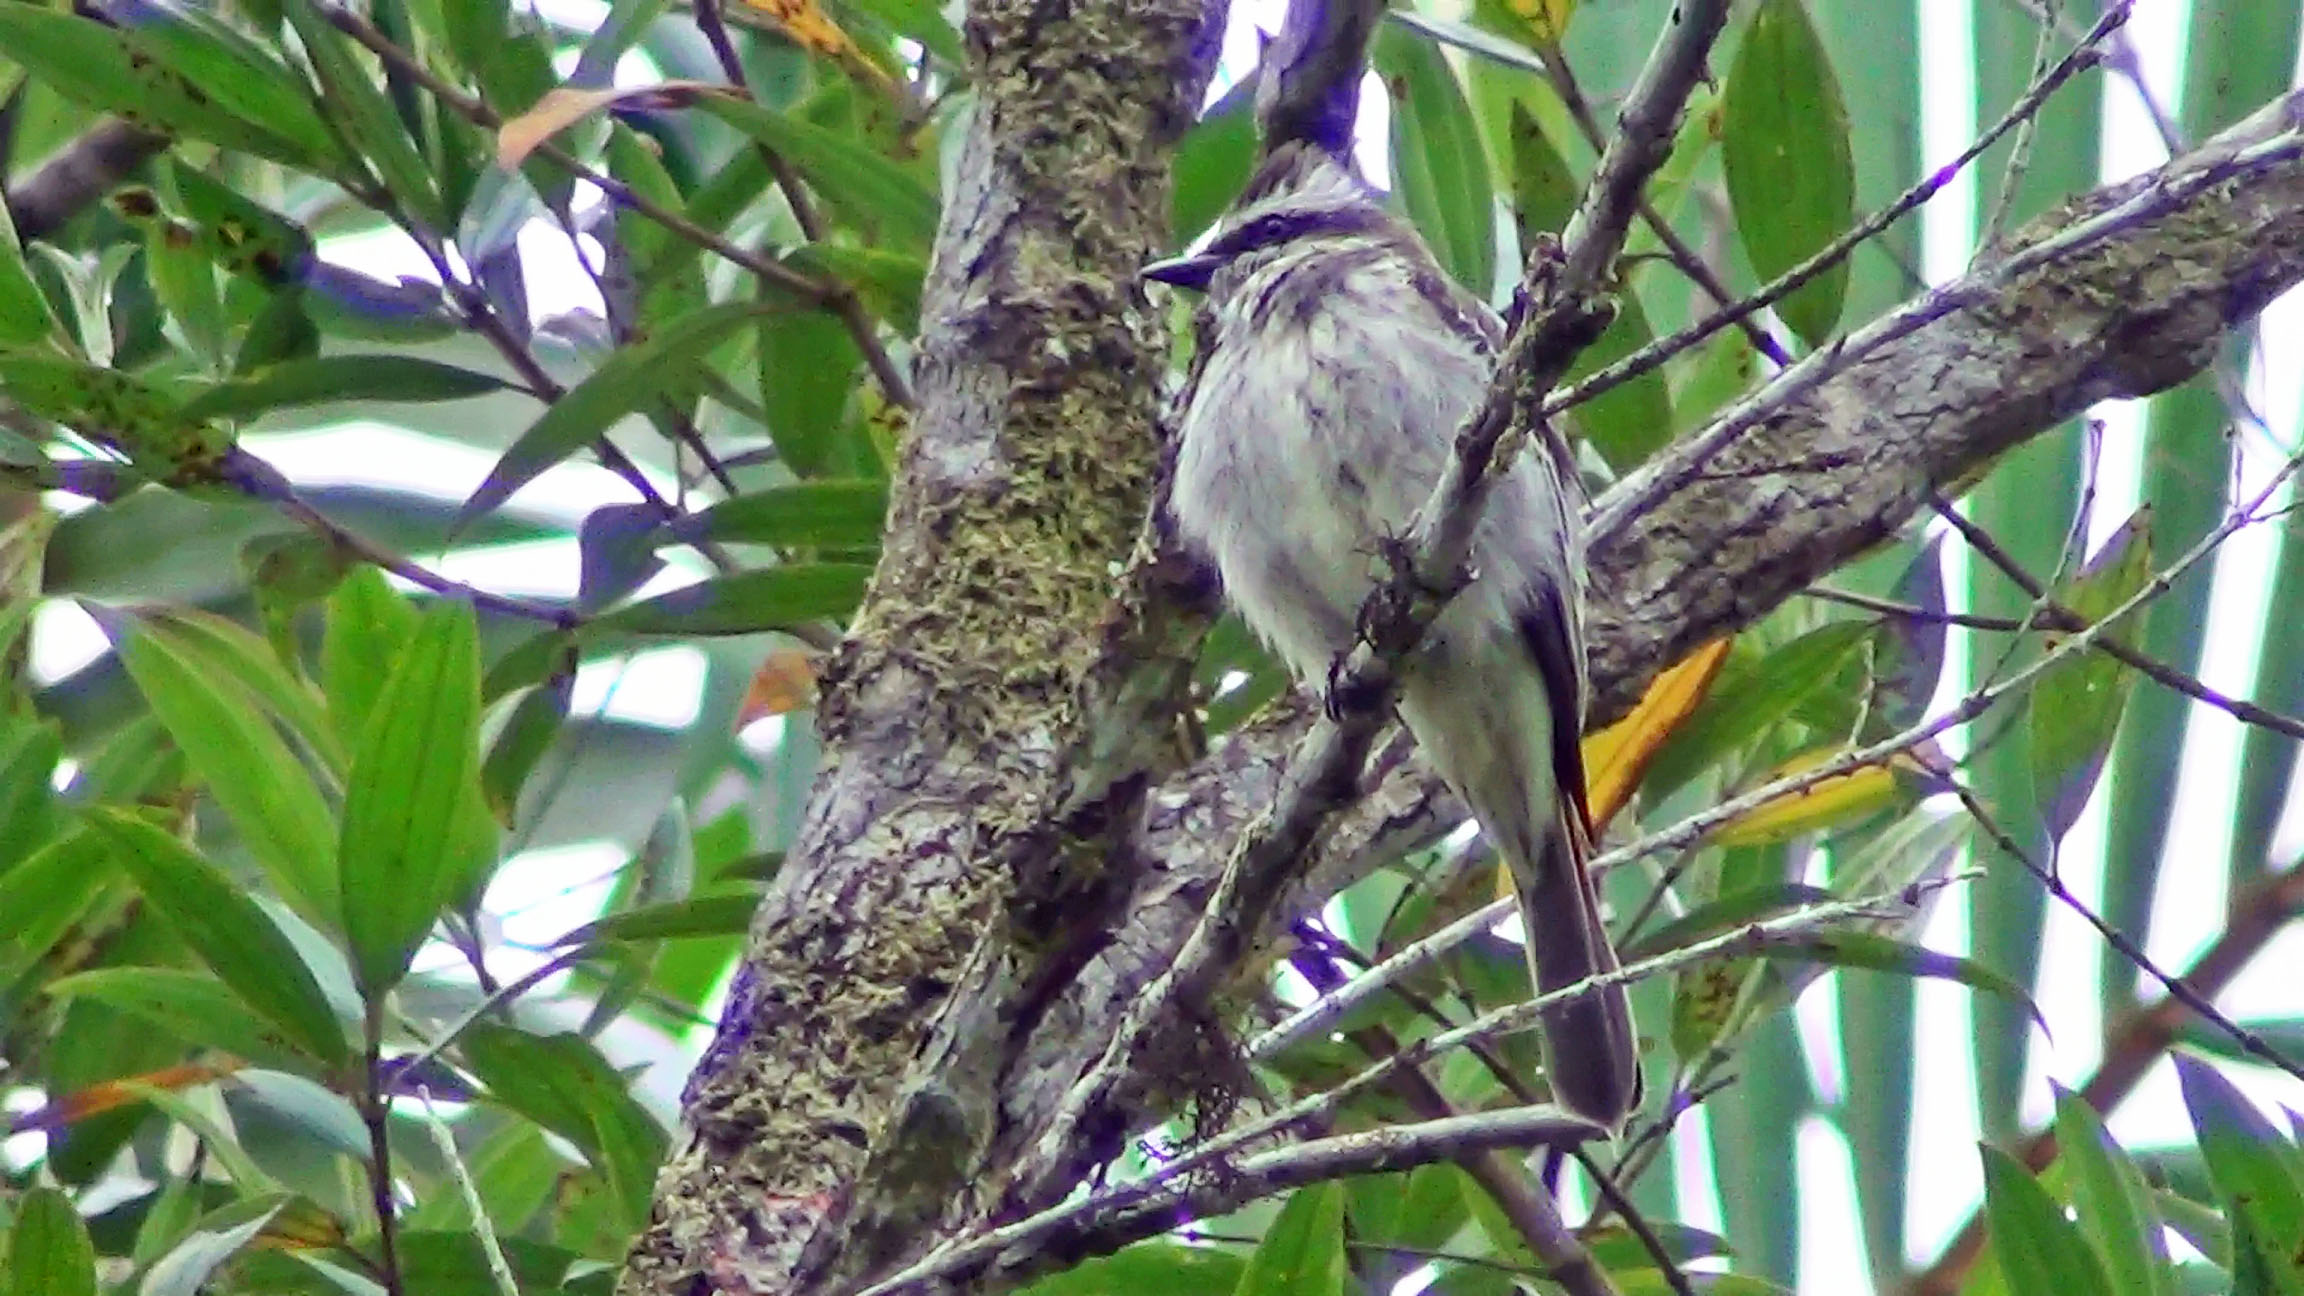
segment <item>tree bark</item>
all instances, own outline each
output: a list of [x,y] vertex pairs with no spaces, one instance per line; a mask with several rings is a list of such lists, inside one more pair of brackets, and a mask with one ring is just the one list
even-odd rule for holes
[[[983,97],[953,185],[924,318],[919,415],[908,443],[880,574],[839,658],[821,712],[828,750],[800,843],[757,920],[729,1011],[685,1098],[684,1129],[621,1289],[627,1293],[770,1292],[853,1282],[981,1219],[1051,1204],[1002,1196],[1002,1185],[1035,1182],[1030,1135],[1106,1047],[1119,1016],[1176,950],[1243,825],[1267,805],[1310,711],[1287,704],[1165,779],[1152,761],[1108,759],[1115,736],[1091,732],[1136,654],[1189,652],[1191,622],[1115,592],[1111,571],[1135,540],[1154,475],[1154,407],[1165,365],[1164,326],[1131,289],[1128,272],[1162,242],[1165,152],[1197,105],[1213,36],[1196,3],[1104,0],[1068,12],[1014,1],[972,6]],[[2161,171],[2079,197],[2014,237],[1992,262],[1784,375],[1600,499],[1587,626],[1598,724],[1621,713],[1655,674],[1701,642],[1752,623],[1817,577],[1894,534],[1934,488],[1959,489],[2007,449],[2105,398],[2158,392],[2200,370],[2230,331],[2304,274],[2304,94],[2292,94]],[[1402,849],[1432,841],[1462,816],[1420,763],[1396,744],[1318,850],[1281,922]],[[1017,896],[1063,897],[1066,876],[1096,900],[1080,921],[1109,929],[1077,964],[1048,953],[1066,931],[1019,910]],[[1096,1132],[1108,1151],[1142,1113],[1112,1111]]]

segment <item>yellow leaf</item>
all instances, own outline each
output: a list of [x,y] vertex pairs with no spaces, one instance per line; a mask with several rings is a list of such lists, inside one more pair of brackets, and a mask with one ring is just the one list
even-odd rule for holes
[[787,39],[805,50],[835,60],[852,75],[886,85],[889,79],[885,72],[864,55],[844,30],[826,14],[814,0],[742,0],[745,5],[767,16]]
[[1570,19],[1576,7],[1576,0],[1508,0],[1509,9],[1526,24],[1530,34],[1530,43],[1539,47],[1556,44],[1563,38]]
[[[1921,769],[1906,756],[1893,762],[1867,765],[1822,779],[1801,789],[1770,800],[1717,831],[1711,840],[1723,846],[1751,846],[1783,841],[1869,815],[1895,802],[1903,793],[1904,783],[1899,777],[1899,768]],[[1842,755],[1841,751],[1824,747],[1795,755],[1770,772],[1768,782],[1800,775]]]
[[1586,737],[1581,747],[1589,776],[1588,795],[1590,816],[1597,832],[1627,803],[1655,754],[1704,699],[1727,656],[1733,639],[1725,636],[1706,643],[1657,677],[1628,716],[1606,729]]

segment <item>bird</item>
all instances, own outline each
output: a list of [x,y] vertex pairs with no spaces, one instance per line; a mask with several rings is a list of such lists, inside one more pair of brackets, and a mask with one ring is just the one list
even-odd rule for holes
[[[1360,635],[1360,608],[1390,569],[1383,554],[1406,533],[1446,467],[1457,430],[1486,395],[1505,333],[1497,313],[1451,279],[1413,228],[1386,209],[1382,195],[1324,147],[1296,141],[1273,150],[1201,251],[1144,266],[1143,278],[1206,293],[1200,348],[1178,404],[1167,517],[1182,545],[1215,568],[1229,604],[1307,688],[1319,692]],[[1551,435],[1550,453],[1522,453],[1494,483],[1470,548],[1470,579],[1396,668],[1398,716],[1441,777],[1460,795],[1506,864],[1526,933],[1533,982],[1541,994],[1619,967],[1587,865],[1593,842],[1580,744],[1586,697],[1577,483],[1564,447]],[[1540,1014],[1542,1054],[1555,1102],[1614,1132],[1640,1101],[1636,1031],[1623,987],[1615,984]]]

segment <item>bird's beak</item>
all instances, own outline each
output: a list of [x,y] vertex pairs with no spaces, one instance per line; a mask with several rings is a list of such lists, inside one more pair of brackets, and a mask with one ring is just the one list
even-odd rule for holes
[[1204,290],[1221,263],[1220,259],[1203,254],[1174,257],[1149,263],[1140,270],[1139,277],[1193,290]]

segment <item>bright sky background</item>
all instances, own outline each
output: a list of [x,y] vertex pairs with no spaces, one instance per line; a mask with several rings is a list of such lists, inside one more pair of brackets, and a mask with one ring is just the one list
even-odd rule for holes
[[[1930,1059],[1927,1082],[1917,1086],[1909,1230],[1913,1259],[1933,1256],[1981,1194],[1967,1040],[1970,990],[1930,980],[1920,985],[1920,1056]],[[490,467],[487,453],[379,425],[249,438],[250,446],[304,484],[377,482],[461,499]],[[507,865],[489,901],[510,940],[541,945],[597,914],[625,848],[604,842],[518,856]],[[2049,1077],[2076,1086],[2096,1065],[2100,1031],[2092,996],[2097,939],[2068,911],[2051,908],[2038,998],[2059,1036],[2037,1044],[2028,1111],[2046,1115]],[[635,723],[682,727],[694,717],[705,664],[696,650],[671,646],[586,670],[578,682],[577,709],[604,708]],[[1927,7],[1922,49],[1927,165],[1944,163],[1973,137],[1967,4],[1949,0]],[[2227,844],[2239,725],[2221,712],[2194,708],[2172,836],[2220,860]],[[1803,1296],[1839,1296],[1868,1287],[1850,1184],[1846,1190],[1802,1192]],[[2148,951],[2166,967],[2186,963],[2218,931],[2225,899],[2221,869],[2165,869]],[[441,565],[447,575],[506,594],[572,595],[578,570],[572,542],[457,553]],[[2304,934],[2292,926],[2221,999],[2241,1018],[2304,1015]],[[2218,563],[2211,625],[2244,628],[2260,624],[2273,559],[2272,528],[2255,528],[2229,543]],[[2257,480],[2304,425],[2304,376],[2292,364],[2271,372],[2259,361],[2249,386],[2272,431],[2242,434]],[[2107,428],[2094,542],[2134,508],[2140,479],[2136,410],[2116,402],[2097,411]],[[1975,189],[1969,172],[1923,212],[1924,273],[1935,283],[1959,274],[1969,261]],[[2107,180],[2133,175],[2163,160],[2158,137],[2127,81],[2106,74]],[[2129,33],[2159,100],[2173,107],[2186,6],[2181,0],[2140,0]],[[618,1064],[650,1063],[643,1089],[658,1111],[668,1116],[702,1035],[675,1042],[636,1027],[604,1040]],[[539,316],[597,303],[560,235],[539,226],[521,237]],[[597,505],[625,500],[627,488],[605,469],[568,464],[521,492],[517,505],[573,523]],[[2136,1147],[2189,1142],[2189,1128],[2165,1063],[2111,1121],[2115,1136]],[[73,673],[102,650],[101,638],[76,608],[53,602],[35,624],[34,672],[45,681]],[[422,256],[396,233],[329,242],[325,255],[383,276],[432,276]],[[1814,1117],[1791,1132],[1809,1188],[1849,1181],[1846,1145],[1829,1122]],[[1717,1226],[1700,1113],[1680,1125],[1684,1222]],[[2253,692],[2255,633],[2210,633],[2203,679],[2229,695]],[[1820,989],[1803,998],[1797,1016],[1823,1093],[1836,1090],[1837,1038],[1830,995]],[[1284,0],[1238,0],[1219,79],[1229,83],[1254,65],[1257,27],[1275,29]],[[2104,817],[2100,795],[2063,851],[2065,878],[2085,901],[2097,898]],[[2304,356],[2304,300],[2292,293],[2266,313],[2264,332],[2273,355]],[[1363,165],[1384,176],[1385,102],[1371,78],[1363,127]],[[2304,1089],[2273,1073],[2234,1067],[2235,1078],[2261,1099],[2304,1109]],[[1925,939],[1948,952],[1966,949],[1965,906],[1943,903]],[[2292,796],[2283,844],[2291,854],[2304,842],[2303,797]],[[658,588],[700,577],[692,563],[659,575]],[[604,14],[606,5],[558,0],[554,12]],[[524,956],[506,949],[496,971],[517,976]],[[619,70],[645,79],[644,64]]]

